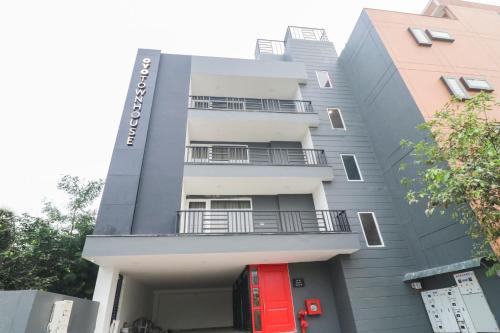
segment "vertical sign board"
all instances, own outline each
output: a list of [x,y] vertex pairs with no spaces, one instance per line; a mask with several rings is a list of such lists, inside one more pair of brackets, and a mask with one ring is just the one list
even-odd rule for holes
[[160,50],[139,49],[137,55],[127,95],[108,173],[97,220],[95,234],[130,234],[132,226],[136,200],[149,125],[160,59]]

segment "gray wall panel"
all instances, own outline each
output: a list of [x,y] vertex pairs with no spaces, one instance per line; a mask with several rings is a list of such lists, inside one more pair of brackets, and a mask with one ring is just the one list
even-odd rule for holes
[[144,156],[132,231],[133,234],[162,234],[175,232],[176,223],[176,211],[180,208],[184,159],[187,117],[187,105],[189,90],[191,58],[186,56],[162,54],[157,83],[147,142]]
[[[138,185],[146,142],[156,82],[157,72],[160,60],[160,51],[139,49],[137,55],[118,131],[114,149],[98,214],[94,234],[130,234],[133,221],[133,214],[138,189]],[[148,78],[145,82],[146,86],[146,92],[143,98],[140,117],[134,142],[132,146],[127,145],[127,141],[137,86],[140,81],[140,72],[143,68],[143,61],[146,57],[151,59]]]
[[405,234],[416,260],[417,266],[422,269],[469,259],[471,254],[471,242],[465,235],[466,227],[453,221],[449,215],[426,217],[424,213],[424,204],[409,206],[404,197],[406,190],[399,182],[402,177],[415,177],[418,170],[412,167],[400,172],[399,167],[401,162],[411,165],[412,159],[406,149],[402,149],[399,144],[401,139],[420,140],[424,135],[414,127],[425,121],[398,71],[383,44],[367,13],[363,12],[348,43],[340,59],[341,64],[348,74],[355,97],[361,108],[361,113],[369,126],[367,127],[379,162],[382,167],[383,175],[394,201]]
[[99,304],[92,301],[48,292],[32,290],[22,290],[20,291],[0,291],[0,332],[11,333],[26,333],[45,332],[49,322],[54,302],[64,300],[69,300],[73,301],[73,305],[68,328],[68,333],[92,333],[94,330],[96,317]]
[[32,290],[23,290],[21,291],[0,291],[0,332],[19,333],[25,333],[31,313],[36,294],[36,291]]
[[[329,273],[328,264],[325,262],[312,262],[306,263],[289,264],[290,279],[299,278],[303,278],[306,285],[302,288],[294,288],[292,284],[292,293],[295,311],[296,314],[301,309],[305,309],[304,300],[314,298],[320,299],[323,314],[319,316],[309,316],[305,319],[309,322],[308,332],[313,333],[320,333],[327,332],[338,333],[342,332],[338,320],[338,313]],[[300,330],[300,321],[297,319],[296,323],[298,332]]]
[[[362,111],[351,89],[347,74],[337,61],[337,56],[332,44],[327,42],[315,42],[299,40],[287,40],[286,58],[295,61],[304,62],[308,76],[307,85],[301,87],[302,98],[311,101],[320,118],[320,125],[316,128],[311,128],[312,141],[315,149],[325,149],[329,164],[333,168],[335,179],[331,182],[323,184],[330,209],[345,209],[353,231],[360,232],[361,250],[349,256],[342,256],[333,267],[332,279],[337,297],[342,297],[336,302],[350,304],[351,310],[347,307],[340,308],[347,319],[340,319],[340,325],[348,332],[369,332],[398,329],[402,332],[413,329],[422,332],[430,331],[425,312],[419,303],[415,302],[418,298],[410,288],[401,281],[403,274],[416,268],[414,259],[410,254],[404,234],[404,227],[398,224],[398,217],[390,192],[385,183],[383,172],[371,141],[370,132],[364,121]],[[358,211],[371,211],[375,213],[386,246],[382,248],[367,248],[361,230],[357,215]],[[340,158],[340,153],[355,153],[364,181],[360,182],[348,182]],[[340,107],[347,130],[341,131],[332,129],[326,112],[327,107]],[[412,321],[393,319],[394,315],[388,307],[408,306],[412,307],[416,320]],[[333,82],[333,89],[321,89],[318,84],[315,70],[327,70]],[[374,287],[371,278],[384,277],[393,279],[394,284]],[[357,311],[371,308],[380,310],[380,316],[372,325],[366,324],[374,319],[368,316],[369,311]],[[381,57],[382,65],[375,66],[382,76],[388,60]],[[389,259],[385,258],[385,251],[392,254],[400,250],[404,255]],[[376,83],[368,79],[363,84],[367,90]],[[351,287],[351,280],[355,281],[356,287]],[[367,251],[371,259],[365,259]],[[341,269],[342,273],[334,271]]]

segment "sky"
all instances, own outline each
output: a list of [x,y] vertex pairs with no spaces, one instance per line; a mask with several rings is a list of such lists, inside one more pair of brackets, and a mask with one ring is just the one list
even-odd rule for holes
[[[57,181],[64,173],[87,179],[105,179],[137,49],[142,48],[159,49],[166,53],[245,58],[253,58],[255,43],[258,38],[282,40],[288,25],[324,28],[340,54],[363,8],[375,8],[419,14],[426,5],[427,0],[235,0],[108,0],[62,1],[46,0],[1,1],[0,8],[0,100],[0,206],[21,213],[39,214],[42,200],[47,199],[62,204],[64,197],[56,188]],[[479,2],[500,5],[500,0],[483,0]]]

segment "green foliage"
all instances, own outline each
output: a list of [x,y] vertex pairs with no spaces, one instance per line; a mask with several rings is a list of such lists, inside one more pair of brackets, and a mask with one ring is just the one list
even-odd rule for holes
[[[486,256],[493,265],[487,274],[493,274],[500,269],[499,257],[490,248],[500,238],[500,128],[499,123],[488,119],[488,113],[494,107],[499,107],[490,94],[481,93],[463,103],[454,100],[437,112],[431,120],[418,126],[418,129],[427,133],[427,137],[419,142],[401,140],[401,145],[411,149],[415,165],[418,170],[415,178],[403,178],[401,183],[409,188],[406,196],[409,203],[426,202],[425,213],[429,216],[437,212],[444,215],[447,210],[454,219],[469,226],[468,234],[475,242],[474,256]],[[407,166],[402,164],[399,170],[404,170]]]
[[60,209],[51,202],[45,202],[43,207],[44,217],[35,217],[25,214],[16,217],[12,212],[0,209],[0,289],[40,289],[80,297],[91,298],[98,267],[80,257],[86,236],[93,231],[96,213],[92,208],[92,204],[99,195],[104,184],[101,180],[82,183],[79,177],[62,176],[57,187],[68,195],[68,203],[64,209]]

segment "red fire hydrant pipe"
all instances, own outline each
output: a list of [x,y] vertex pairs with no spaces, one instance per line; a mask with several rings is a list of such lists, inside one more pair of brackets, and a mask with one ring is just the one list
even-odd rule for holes
[[302,309],[298,311],[298,318],[300,319],[301,333],[307,333],[308,323],[305,318],[307,315],[307,311]]

